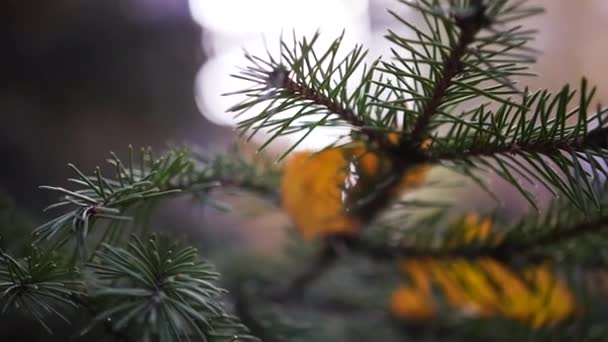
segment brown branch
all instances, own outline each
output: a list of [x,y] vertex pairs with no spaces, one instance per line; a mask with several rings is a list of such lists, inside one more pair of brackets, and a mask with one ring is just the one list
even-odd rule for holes
[[429,157],[429,160],[436,162],[440,160],[461,159],[471,157],[488,157],[499,154],[516,154],[529,153],[549,155],[558,153],[561,151],[573,151],[587,148],[592,149],[604,149],[608,147],[608,128],[602,127],[591,131],[586,136],[573,139],[554,142],[547,141],[545,142],[531,142],[523,144],[514,143],[510,145],[506,145],[495,147],[489,146],[483,143],[471,143],[466,152],[450,151],[443,153],[436,153]]
[[371,259],[380,261],[393,260],[401,258],[421,258],[444,259],[448,260],[457,258],[472,259],[476,259],[484,257],[490,257],[503,260],[507,258],[503,250],[498,246],[494,247],[486,246],[467,246],[448,249],[418,248],[413,246],[401,245],[390,245],[374,244],[362,239],[355,238],[349,240],[348,245],[353,253],[360,254],[371,258]]
[[594,220],[581,223],[570,228],[556,228],[550,233],[522,242],[507,241],[495,246],[466,246],[448,249],[424,249],[403,245],[375,245],[367,241],[356,238],[349,239],[347,244],[352,252],[365,255],[375,260],[392,260],[400,258],[417,258],[452,259],[456,258],[475,259],[486,257],[508,262],[523,257],[533,261],[547,259],[545,255],[533,253],[536,248],[559,244],[569,240],[577,238],[583,235],[596,232],[608,226],[608,216],[603,216]]
[[277,68],[276,72],[282,72],[285,74],[281,77],[273,76],[272,72],[268,79],[278,78],[282,80],[281,88],[295,96],[308,100],[319,106],[326,108],[328,111],[337,115],[344,121],[356,128],[368,137],[370,141],[374,143],[385,151],[391,148],[390,143],[387,139],[384,134],[367,126],[365,121],[360,118],[353,110],[344,106],[344,105],[333,100],[320,93],[316,90],[296,82],[288,77],[287,72],[284,68]]
[[443,98],[447,95],[447,91],[455,77],[463,71],[464,67],[462,60],[468,51],[468,47],[474,40],[476,35],[482,28],[488,24],[488,20],[485,15],[485,6],[480,3],[472,4],[473,12],[464,16],[456,16],[456,24],[460,29],[460,33],[458,40],[448,56],[443,62],[442,67],[442,72],[439,76],[428,102],[427,102],[417,120],[411,133],[411,141],[415,143],[421,140],[427,128],[431,121],[432,116],[436,114],[439,108],[443,102]]
[[[419,116],[412,131],[403,133],[398,146],[394,146],[383,136],[366,126],[366,124],[354,111],[308,87],[300,84],[288,78],[286,70],[279,68],[274,72],[284,72],[279,76],[271,74],[269,79],[280,79],[283,90],[325,108],[365,134],[382,150],[388,153],[394,164],[394,169],[404,172],[410,167],[426,162],[433,162],[441,159],[460,158],[468,156],[485,156],[501,153],[519,153],[523,152],[552,153],[584,144],[586,140],[553,144],[550,143],[506,146],[491,150],[483,146],[477,146],[465,154],[429,155],[420,149],[419,144],[433,117],[438,111],[453,81],[464,69],[463,59],[468,51],[468,46],[474,42],[476,34],[490,22],[485,15],[485,7],[481,1],[473,1],[473,11],[465,16],[456,17],[456,24],[460,29],[460,34],[456,43],[442,65],[442,72],[437,81],[430,97]],[[425,249],[401,245],[377,245],[356,237],[348,237],[340,236],[329,239],[313,265],[292,280],[286,291],[274,298],[278,300],[288,300],[300,297],[306,288],[323,274],[340,257],[335,248],[336,245],[346,246],[350,252],[364,255],[376,260],[396,260],[402,258],[431,258],[451,260],[455,258],[476,259],[487,257],[503,261],[511,261],[532,250],[536,247],[558,243],[603,228],[608,222],[608,217],[604,217],[594,222],[589,222],[566,229],[558,229],[553,233],[522,243],[505,242],[496,246],[466,246],[449,249]],[[383,207],[386,196],[375,196],[379,200],[357,211],[366,223],[375,215],[377,207]],[[380,192],[387,195],[392,188],[390,184]],[[535,260],[538,256],[530,253],[528,260]],[[409,157],[403,159],[404,154]]]
[[432,160],[437,161],[441,160],[458,159],[460,160],[471,157],[488,157],[500,154],[514,154],[531,153],[549,155],[557,153],[561,150],[567,151],[584,147],[585,145],[580,142],[572,141],[574,142],[563,142],[555,143],[547,142],[535,144],[531,143],[521,145],[515,144],[501,146],[494,148],[480,143],[468,148],[466,152],[455,152],[437,153],[432,155]]
[[421,248],[404,245],[397,245],[375,244],[358,237],[340,236],[335,236],[327,240],[325,247],[319,255],[317,261],[307,270],[292,280],[286,290],[278,296],[272,296],[274,300],[282,302],[298,301],[305,290],[309,285],[322,276],[341,255],[337,247],[346,247],[349,252],[362,255],[377,261],[392,261],[411,258],[425,258],[449,260],[459,259],[476,260],[483,258],[490,258],[500,261],[511,263],[520,263],[523,259],[527,262],[535,263],[547,260],[549,256],[541,253],[535,253],[535,248],[558,244],[585,234],[596,232],[608,226],[608,216],[603,216],[591,221],[584,222],[569,228],[555,228],[553,232],[524,242],[513,242],[509,241],[493,246],[465,246],[447,249]]
[[334,101],[317,92],[316,90],[300,84],[286,77],[283,84],[284,89],[295,95],[299,96],[316,104],[325,107],[331,112],[336,114],[345,121],[353,126],[361,128],[365,126],[365,122],[356,115],[353,110],[345,107],[341,104]]
[[536,248],[559,244],[569,240],[577,238],[583,235],[600,231],[608,226],[608,216],[602,216],[594,220],[587,221],[566,229],[556,228],[553,232],[519,243],[514,243],[510,245],[506,245],[511,252],[520,252],[524,253],[535,249]]

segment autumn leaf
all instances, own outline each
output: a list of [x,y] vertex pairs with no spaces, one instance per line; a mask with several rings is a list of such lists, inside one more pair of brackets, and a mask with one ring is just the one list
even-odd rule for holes
[[290,216],[304,238],[311,239],[337,234],[344,235],[354,235],[358,233],[363,223],[361,218],[349,208],[348,203],[356,203],[360,196],[364,196],[373,191],[375,186],[390,177],[396,176],[400,178],[388,195],[397,194],[421,184],[424,181],[430,167],[422,165],[402,175],[394,175],[391,161],[380,151],[371,149],[360,142],[346,146],[330,148],[317,153],[307,152],[295,153],[286,161],[281,183],[282,207]]
[[347,168],[349,159],[344,150],[339,148],[332,148],[319,153],[303,152],[296,153],[286,162],[281,184],[282,205],[284,209],[290,216],[303,236],[308,239],[317,237],[321,235],[338,234],[353,234],[357,232],[360,224],[357,219],[349,217],[344,211],[342,195],[348,174]]
[[420,321],[427,321],[433,319],[437,314],[434,304],[431,300],[430,295],[417,288],[413,287],[402,286],[394,292],[392,301],[391,302],[391,310],[399,319],[412,319]]
[[[427,258],[408,259],[401,262],[401,270],[408,281],[393,293],[390,304],[392,315],[404,320],[427,321],[437,317],[442,303],[433,294],[433,289],[442,294],[445,305],[455,312],[467,317],[480,318],[504,317],[522,322],[534,328],[557,324],[571,317],[577,311],[574,297],[567,285],[556,275],[550,264],[540,264],[518,269],[492,258],[485,257],[477,260],[469,260],[462,258],[455,258],[451,260]],[[464,237],[459,243],[499,243],[504,235],[492,228],[491,221],[487,218],[480,219],[475,215],[468,215],[462,223],[460,235]]]
[[471,213],[466,215],[462,221],[453,229],[449,232],[451,237],[446,242],[446,247],[454,248],[458,247],[475,245],[482,246],[495,246],[501,243],[504,239],[504,233],[501,231],[494,228],[492,219],[489,217],[479,217],[477,214]]

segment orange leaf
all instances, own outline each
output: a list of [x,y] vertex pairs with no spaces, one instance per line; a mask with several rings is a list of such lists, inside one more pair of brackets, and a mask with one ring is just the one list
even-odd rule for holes
[[315,154],[308,152],[297,153],[286,162],[281,184],[282,200],[282,206],[291,217],[304,237],[309,239],[330,234],[355,234],[359,228],[359,222],[355,219],[348,217],[344,211],[343,204],[343,188],[346,184],[348,160],[342,149],[332,148]]
[[[354,213],[349,213],[345,203],[356,203],[357,196],[364,196],[387,178],[392,173],[392,162],[379,151],[372,151],[360,142],[347,146],[327,149],[318,153],[304,152],[296,153],[286,161],[281,182],[282,206],[290,216],[305,239],[312,239],[330,235],[356,235],[363,223]],[[389,193],[393,195],[422,183],[428,171],[429,166],[420,166],[406,173]]]
[[[567,285],[555,275],[549,264],[535,265],[519,271],[497,259],[481,258],[477,260],[468,260],[460,258],[449,260],[409,259],[401,262],[401,271],[407,275],[408,284],[396,290],[391,298],[391,311],[399,318],[420,320],[421,318],[432,319],[433,315],[423,315],[423,303],[427,306],[426,310],[436,307],[435,298],[431,296],[430,288],[434,285],[443,295],[448,305],[454,310],[466,316],[479,317],[504,317],[523,322],[534,328],[557,324],[572,316],[577,310],[574,297]],[[491,219],[480,219],[475,215],[468,215],[460,226],[465,243],[479,243],[484,242],[499,243],[505,236],[492,229]],[[448,245],[453,245],[458,241],[448,241]],[[403,304],[398,301],[408,301]]]
[[402,286],[393,293],[391,300],[391,312],[398,318],[417,321],[427,321],[434,318],[436,314],[433,300],[429,293],[426,293],[413,288]]

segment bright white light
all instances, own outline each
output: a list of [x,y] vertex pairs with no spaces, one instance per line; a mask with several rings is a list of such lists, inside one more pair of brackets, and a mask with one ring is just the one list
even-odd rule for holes
[[[203,26],[206,32],[204,39],[206,51],[212,55],[210,59],[199,72],[196,83],[197,102],[204,115],[212,121],[222,125],[235,125],[238,120],[224,110],[243,99],[236,96],[225,97],[220,94],[245,88],[251,84],[229,76],[237,72],[237,68],[248,64],[243,55],[243,48],[253,55],[265,55],[266,44],[270,51],[278,52],[278,43],[282,32],[291,34],[294,30],[298,36],[310,36],[318,29],[322,34],[318,46],[324,48],[345,29],[346,35],[343,41],[344,53],[357,44],[366,44],[369,40],[368,0],[189,0],[192,17]],[[315,130],[299,148],[322,148],[335,141],[336,137],[347,132],[343,129],[328,128]],[[301,137],[296,134],[290,137],[292,141]],[[255,108],[246,115],[256,115]]]
[[[352,17],[367,13],[368,0],[234,0],[189,0],[190,9],[193,17],[197,22],[206,28],[216,32],[239,34],[247,33],[254,36],[260,34],[287,28],[293,28],[302,29],[308,26],[315,28],[324,25],[334,23],[338,25],[349,21]],[[359,23],[365,25],[366,21]]]

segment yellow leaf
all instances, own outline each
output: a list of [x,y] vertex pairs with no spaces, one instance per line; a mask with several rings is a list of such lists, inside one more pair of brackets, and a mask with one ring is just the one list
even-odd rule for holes
[[537,310],[533,312],[530,318],[532,326],[537,327],[556,324],[574,312],[576,308],[575,300],[569,289],[559,280],[554,276],[550,269],[550,265],[544,264],[536,267],[526,272],[535,290],[535,294],[534,298],[537,304]]
[[420,291],[419,289],[402,286],[393,293],[391,300],[391,311],[397,318],[415,321],[426,321],[435,318],[436,314],[434,304],[430,294]]
[[[381,151],[373,150],[359,142],[347,146],[327,149],[318,153],[304,152],[296,153],[286,161],[281,182],[282,205],[305,239],[312,239],[332,235],[355,235],[363,224],[356,214],[347,212],[346,203],[357,203],[357,196],[364,196],[376,185],[386,180],[392,171],[392,163]],[[423,183],[430,166],[423,165],[407,172],[388,194],[391,196]]]
[[524,282],[521,276],[510,271],[504,264],[489,258],[484,258],[479,261],[480,266],[484,269],[488,277],[501,286],[501,294],[506,297],[501,300],[500,306],[500,310],[504,316],[525,321],[528,315],[530,308],[531,298],[531,294],[528,287]]
[[456,283],[451,280],[446,270],[441,267],[438,267],[438,264],[435,264],[431,269],[432,275],[437,283],[444,293],[447,299],[449,304],[454,307],[461,307],[465,306],[469,302],[466,295],[460,286]]
[[281,184],[282,200],[282,206],[291,217],[304,237],[309,239],[331,234],[355,234],[359,228],[359,222],[345,214],[343,206],[343,188],[346,184],[348,160],[342,149],[333,148],[315,154],[308,152],[301,152],[294,155],[286,162]]
[[[442,293],[449,307],[463,315],[474,317],[504,317],[523,322],[534,328],[557,324],[572,316],[578,309],[573,295],[567,285],[555,275],[549,264],[535,265],[519,271],[498,260],[486,257],[475,260],[456,258],[451,260],[417,259],[409,259],[401,263],[401,271],[407,275],[408,283],[396,291],[391,298],[391,310],[395,316],[406,319],[425,317],[429,320],[435,316],[419,314],[423,303],[434,309],[437,305],[430,289],[434,286]],[[492,241],[498,244],[504,236],[492,230],[492,222],[488,219],[480,219],[475,215],[468,215],[460,226],[463,230],[462,235],[468,243]],[[408,303],[396,303],[400,300],[409,301]],[[415,294],[421,298],[412,298]]]
[[458,281],[466,290],[467,297],[469,298],[471,306],[477,307],[477,316],[488,317],[496,314],[500,305],[500,301],[499,294],[490,282],[486,275],[480,269],[478,265],[464,260],[455,260],[451,265],[451,276],[453,281]]
[[456,227],[455,235],[461,239],[455,238],[448,242],[448,247],[457,247],[463,245],[463,241],[466,244],[476,244],[490,246],[498,244],[504,240],[504,235],[502,232],[492,229],[492,222],[491,218],[487,217],[480,218],[477,214],[472,213],[466,215],[461,224]]
[[414,259],[402,262],[402,269],[404,273],[407,273],[413,285],[425,293],[431,294],[431,281],[427,274],[427,268],[424,261]]

